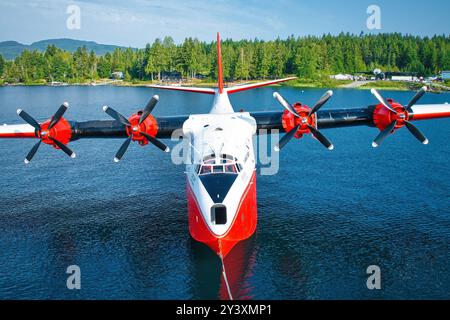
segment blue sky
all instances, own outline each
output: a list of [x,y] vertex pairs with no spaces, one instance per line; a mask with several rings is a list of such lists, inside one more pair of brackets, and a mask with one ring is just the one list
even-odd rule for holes
[[[348,32],[359,33],[363,31],[367,33],[372,32],[366,26],[368,5],[376,4],[381,8],[382,29],[375,32],[395,32],[410,33],[418,35],[449,34],[450,24],[449,20],[450,0],[430,0],[426,1],[410,0],[274,0],[128,0],[82,0],[78,1],[58,0],[0,0],[0,41],[13,40],[28,44],[35,41],[52,38],[70,38],[96,41],[101,43],[140,47],[160,36],[171,35],[178,43],[189,35],[207,41],[214,40],[216,30],[220,31],[223,37],[238,39],[246,38],[273,39],[279,36],[284,38],[292,34],[297,36],[313,34]],[[67,7],[74,4],[81,8],[81,30],[70,30],[66,28]]]

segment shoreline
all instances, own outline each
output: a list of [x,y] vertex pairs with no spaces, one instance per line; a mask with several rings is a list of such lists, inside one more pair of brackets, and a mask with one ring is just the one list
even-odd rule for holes
[[[389,91],[414,91],[424,85],[423,83],[417,83],[376,81],[370,81],[360,85],[354,85],[355,82],[349,81],[335,81],[331,83],[322,83],[319,81],[309,81],[295,80],[287,83],[271,85],[271,87],[283,87],[303,89],[341,89],[364,90],[369,90],[373,88],[378,90]],[[121,81],[111,81],[100,82],[78,83],[61,83],[55,84],[38,82],[40,83],[20,83],[8,84],[0,83],[0,87],[39,87],[43,86],[47,87],[92,86],[92,87],[101,86],[132,87],[147,87],[150,85],[170,85],[174,86],[209,87],[215,88],[217,83],[209,82],[187,82],[181,83],[177,82],[159,83],[148,81],[137,82]],[[439,93],[444,92],[449,92],[450,90],[446,90],[441,84],[435,84],[434,87],[440,89],[431,92]],[[253,81],[239,82],[231,82],[226,85],[241,85],[251,83],[259,82],[259,80],[251,80]]]

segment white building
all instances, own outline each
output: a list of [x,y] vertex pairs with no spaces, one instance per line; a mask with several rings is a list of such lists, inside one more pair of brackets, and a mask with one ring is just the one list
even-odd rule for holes
[[418,78],[414,76],[392,76],[391,80],[394,81],[414,81],[414,82],[418,81]]
[[346,74],[336,74],[338,75],[334,75],[330,76],[331,79],[340,80],[352,80],[353,82],[354,78],[352,75]]

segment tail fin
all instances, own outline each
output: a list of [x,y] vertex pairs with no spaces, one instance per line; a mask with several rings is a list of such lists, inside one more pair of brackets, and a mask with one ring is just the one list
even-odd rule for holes
[[218,31],[217,36],[217,56],[218,76],[218,86],[219,92],[221,95],[224,91],[223,76],[222,64],[221,45],[220,34]]

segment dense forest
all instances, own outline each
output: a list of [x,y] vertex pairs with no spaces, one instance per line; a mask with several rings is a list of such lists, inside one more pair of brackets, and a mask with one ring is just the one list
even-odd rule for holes
[[[411,71],[426,76],[450,69],[450,36],[421,37],[397,34],[362,35],[341,34],[337,36],[327,35],[319,37],[310,36],[297,38],[292,36],[284,40],[264,41],[259,40],[223,41],[222,46],[224,77],[228,80],[270,79],[290,75],[296,75],[304,79],[314,79],[338,73],[352,73],[379,68],[388,71]],[[14,83],[52,82],[84,82],[104,78],[110,78],[112,72],[123,72],[126,81],[160,80],[163,72],[180,72],[185,79],[200,76],[211,79],[216,77],[216,43],[206,43],[189,37],[181,44],[176,45],[171,37],[167,37],[162,40],[158,39],[143,49],[117,49],[100,57],[82,47],[72,53],[50,46],[43,52],[26,50],[13,61],[7,61],[0,56],[0,74],[3,82]]]

